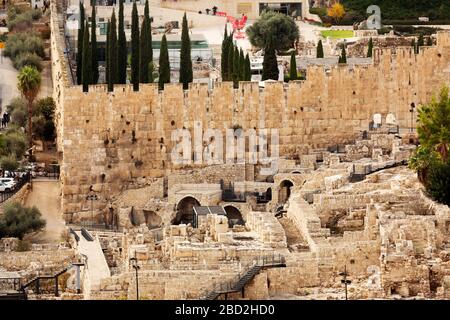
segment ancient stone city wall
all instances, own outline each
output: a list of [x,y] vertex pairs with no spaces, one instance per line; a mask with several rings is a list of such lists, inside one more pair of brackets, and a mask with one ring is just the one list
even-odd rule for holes
[[104,208],[107,203],[136,179],[162,176],[173,168],[170,154],[175,143],[170,140],[174,129],[188,129],[193,131],[194,123],[199,122],[204,130],[208,128],[222,130],[239,127],[245,130],[266,128],[279,130],[280,156],[292,156],[298,154],[306,144],[313,148],[326,146],[351,140],[362,130],[367,130],[374,113],[381,113],[385,119],[387,113],[393,113],[401,129],[408,129],[411,123],[409,110],[411,102],[418,104],[428,102],[441,85],[449,82],[448,63],[450,59],[450,33],[438,33],[438,46],[424,48],[416,56],[410,48],[398,48],[395,54],[389,50],[375,50],[374,63],[368,66],[357,66],[351,69],[346,66],[339,66],[327,71],[320,67],[310,67],[307,72],[307,80],[290,82],[286,87],[281,83],[269,83],[262,91],[257,83],[241,82],[239,89],[233,89],[232,83],[220,83],[210,91],[205,84],[191,84],[189,90],[184,92],[180,84],[167,84],[164,91],[159,91],[157,84],[141,84],[139,92],[134,92],[131,85],[116,85],[113,92],[107,92],[105,85],[90,86],[88,93],[83,93],[81,86],[70,85],[67,63],[61,48],[62,34],[58,31],[59,21],[54,9],[51,20],[54,96],[57,106],[58,149],[63,152],[61,176],[63,187],[62,207],[68,221],[71,213],[91,210],[91,205],[85,198],[94,184],[100,200],[93,203],[94,210]]

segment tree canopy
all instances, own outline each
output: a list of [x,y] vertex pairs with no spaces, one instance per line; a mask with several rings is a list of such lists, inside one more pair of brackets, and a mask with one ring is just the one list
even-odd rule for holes
[[5,237],[16,237],[22,240],[25,235],[30,232],[37,231],[45,227],[46,223],[41,217],[40,211],[35,207],[30,208],[26,208],[22,206],[18,203],[12,203],[5,206],[4,214],[0,216],[0,238]]
[[275,50],[286,50],[292,47],[299,36],[299,30],[297,25],[292,18],[281,13],[270,11],[264,11],[258,20],[246,30],[250,43],[254,46],[260,48],[266,48],[269,41],[272,41]]

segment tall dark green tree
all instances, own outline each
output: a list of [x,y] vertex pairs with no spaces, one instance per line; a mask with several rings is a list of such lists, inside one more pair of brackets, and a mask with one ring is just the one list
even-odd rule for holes
[[373,41],[371,37],[368,44],[367,58],[368,57],[372,57],[373,47]]
[[111,34],[111,28],[110,21],[108,18],[107,27],[106,47],[106,57],[105,61],[106,63],[105,76],[106,82],[108,86],[108,91],[112,91],[112,89],[110,87],[110,69],[111,65],[110,56]]
[[243,51],[241,47],[240,49],[239,54],[239,81],[245,81],[245,70],[246,66],[245,61],[245,56]]
[[117,40],[116,19],[114,9],[113,11],[109,25],[108,32],[107,60],[107,75],[108,91],[113,91],[114,84],[118,83],[118,59]]
[[166,83],[170,83],[170,63],[169,59],[167,41],[165,33],[162,38],[160,50],[159,65],[159,89],[162,90],[164,89],[164,84]]
[[341,54],[339,58],[338,63],[346,64],[347,63],[347,59],[346,54],[345,44],[342,45]]
[[228,37],[227,26],[225,25],[224,33],[224,37],[222,42],[221,53],[221,71],[222,81],[228,81],[228,44],[229,42]]
[[427,46],[432,46],[433,45],[433,41],[431,36],[430,35],[427,39]]
[[417,55],[418,51],[418,46],[417,46],[415,38],[413,38],[411,42],[411,46],[412,46],[414,50],[414,54],[415,52]]
[[317,46],[317,50],[316,57],[319,58],[324,58],[324,56],[323,45],[321,40],[320,39]]
[[245,81],[251,81],[251,67],[249,55],[247,53],[245,60],[245,66],[246,64],[245,73]]
[[83,92],[88,92],[88,87],[92,82],[92,64],[90,63],[90,59],[92,54],[89,41],[90,36],[89,35],[89,25],[87,21],[86,21],[84,30],[83,41],[83,48],[82,59],[84,62],[82,65],[82,78]]
[[272,43],[272,41],[269,41],[265,50],[263,63],[262,80],[267,80],[271,79],[274,80],[278,80],[279,74],[278,65],[275,48],[274,47]]
[[92,3],[91,25],[91,62],[92,74],[92,78],[91,80],[93,84],[97,84],[99,79],[98,62],[97,37],[96,39],[96,2],[97,1],[93,0]]
[[233,61],[233,79],[234,87],[237,88],[238,86],[239,79],[240,67],[239,50],[237,46],[234,46]]
[[119,0],[118,26],[118,43],[117,47],[118,55],[118,84],[125,84],[127,79],[127,43],[125,34],[124,19],[124,11],[123,4],[124,0]]
[[228,47],[228,73],[227,71],[228,76],[227,81],[232,81],[233,74],[234,56],[234,44],[231,42],[229,42]]
[[297,80],[297,72],[296,59],[294,50],[291,54],[290,66],[290,70],[289,79],[292,80]]
[[187,20],[186,13],[184,13],[182,24],[181,46],[180,55],[180,75],[179,82],[183,84],[183,89],[188,89],[189,83],[193,81],[193,75],[191,53],[191,45]]
[[77,80],[77,84],[80,85],[82,84],[82,65],[83,43],[84,32],[85,22],[85,11],[83,3],[80,0],[79,6],[80,16],[78,32],[77,45],[77,68],[76,72]]
[[149,12],[149,5],[148,0],[146,0],[144,12],[144,19],[142,23],[141,31],[140,48],[140,83],[149,83],[149,63],[153,60],[153,55],[151,26],[151,22]]
[[417,45],[419,48],[424,46],[425,44],[424,40],[424,36],[421,32],[420,35],[419,34]]
[[140,75],[139,68],[140,60],[139,31],[139,20],[137,8],[136,1],[133,1],[132,15],[131,46],[131,81],[133,85],[133,90],[138,92],[139,88],[139,73]]

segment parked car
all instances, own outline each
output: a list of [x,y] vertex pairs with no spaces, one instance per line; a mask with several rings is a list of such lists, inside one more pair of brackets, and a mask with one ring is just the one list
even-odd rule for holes
[[15,189],[17,181],[13,178],[0,178],[0,182],[8,186],[11,190]]
[[2,182],[0,182],[0,192],[10,192],[12,191],[11,187],[6,184]]

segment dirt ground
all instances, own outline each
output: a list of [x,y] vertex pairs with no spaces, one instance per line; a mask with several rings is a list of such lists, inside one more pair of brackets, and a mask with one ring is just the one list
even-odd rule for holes
[[62,219],[60,197],[61,192],[59,180],[50,180],[38,179],[33,182],[33,189],[28,196],[26,201],[25,206],[29,207],[36,206],[40,211],[47,224],[44,231],[27,236],[26,239],[35,243],[40,243],[57,242],[61,240],[61,233],[65,228],[64,220]]

